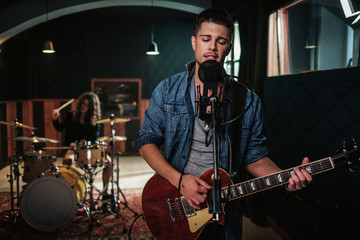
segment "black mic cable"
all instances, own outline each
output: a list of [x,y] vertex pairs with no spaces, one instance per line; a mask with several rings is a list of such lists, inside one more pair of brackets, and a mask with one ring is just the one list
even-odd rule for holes
[[[226,126],[224,125],[230,124],[234,122],[241,117],[248,111],[252,104],[254,100],[254,94],[255,96],[254,90],[245,84],[245,82],[243,83],[239,82],[237,83],[241,84],[247,88],[251,91],[251,100],[247,107],[244,109],[243,109],[242,113],[239,114],[239,115],[232,119],[227,122],[220,124],[222,126]],[[228,75],[232,78],[238,78],[238,79],[240,78],[236,76]],[[245,100],[247,98],[246,96]],[[231,101],[230,99],[229,101]]]

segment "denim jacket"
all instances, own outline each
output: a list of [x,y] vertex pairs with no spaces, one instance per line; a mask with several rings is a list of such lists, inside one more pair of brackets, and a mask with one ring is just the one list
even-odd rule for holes
[[[178,171],[183,172],[190,152],[194,123],[195,114],[193,106],[193,102],[195,91],[191,85],[194,73],[195,66],[195,62],[192,62],[187,65],[187,71],[177,74],[162,81],[153,92],[149,107],[145,113],[141,130],[139,131],[137,140],[133,141],[133,146],[138,149],[147,144],[152,143],[158,147],[165,146],[165,159]],[[243,116],[241,132],[240,146],[234,151],[239,151],[237,162],[237,166],[242,166],[259,160],[269,154],[265,145],[266,138],[262,134],[262,122],[263,116],[260,99],[251,90],[247,89],[246,105],[244,109],[248,109]],[[226,218],[227,239],[241,239],[241,219],[240,201],[232,201],[238,203],[236,204],[231,202],[231,211],[227,211]],[[229,157],[230,145],[226,137],[230,129],[230,125],[224,125],[222,133],[219,136],[219,166],[228,172],[229,169]],[[225,86],[223,95],[223,99],[232,99],[231,78],[226,76]],[[230,101],[221,109],[223,117],[223,123],[228,122],[231,118],[231,104]]]

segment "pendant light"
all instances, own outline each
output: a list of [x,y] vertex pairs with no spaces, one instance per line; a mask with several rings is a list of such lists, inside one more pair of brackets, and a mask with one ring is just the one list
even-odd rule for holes
[[55,53],[55,52],[52,41],[50,40],[46,40],[48,41],[45,41],[43,45],[43,49],[42,52],[45,53]]
[[55,52],[52,41],[50,40],[48,26],[48,0],[46,2],[46,26],[47,36],[47,40],[45,41],[43,45],[43,49],[42,52],[45,53],[55,53]]
[[316,29],[315,31],[316,25],[315,26],[316,22],[316,7],[314,1],[312,1],[310,2],[311,6],[310,21],[309,33],[306,39],[305,48],[306,49],[313,49],[317,47],[316,42]]
[[151,35],[151,42],[148,46],[148,49],[146,53],[148,55],[158,55],[161,53],[159,53],[157,45],[155,41],[154,40],[154,19],[153,4],[153,0],[151,2],[152,18]]

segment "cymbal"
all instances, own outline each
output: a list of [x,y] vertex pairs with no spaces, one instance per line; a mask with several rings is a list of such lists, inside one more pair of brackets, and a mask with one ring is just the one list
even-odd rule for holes
[[7,138],[9,139],[19,141],[24,141],[36,143],[43,142],[58,143],[59,141],[57,140],[46,138],[39,137],[35,136],[31,137],[19,136],[21,137],[17,137]]
[[111,123],[111,121],[114,123],[119,123],[128,122],[132,119],[128,118],[116,118],[112,119],[109,118],[105,119],[98,120],[94,123],[100,123],[98,124],[107,123]]
[[50,149],[54,150],[63,149],[68,149],[71,147],[67,146],[63,146],[61,147],[44,147],[41,149]]
[[[112,141],[112,137],[110,136],[111,137],[107,136],[102,136],[104,137],[100,137],[99,136],[98,141],[103,141],[110,142]],[[114,136],[114,140],[117,141],[125,141],[128,139],[124,136]]]
[[33,151],[25,152],[24,155],[34,157],[34,156],[37,157],[50,157],[55,156],[55,153],[45,151],[41,150],[37,150],[39,151]]
[[12,126],[25,128],[32,129],[37,129],[37,128],[23,124],[17,121],[8,122],[2,121],[0,121],[0,124],[10,125]]

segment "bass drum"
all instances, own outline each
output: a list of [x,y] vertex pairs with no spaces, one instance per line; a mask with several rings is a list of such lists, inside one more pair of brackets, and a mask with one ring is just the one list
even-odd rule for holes
[[55,176],[64,179],[71,187],[75,191],[77,199],[77,200],[79,204],[84,203],[85,199],[86,191],[86,185],[84,180],[80,173],[75,169],[71,167],[65,165],[63,166],[58,166],[47,169],[44,173],[45,176]]
[[20,207],[23,218],[29,225],[38,230],[48,232],[57,230],[64,226],[76,216],[78,209],[80,203],[84,201],[86,188],[85,183],[77,171],[68,167],[62,166],[60,167],[54,167],[45,171],[44,175],[28,184],[23,191],[21,195],[21,203]]

